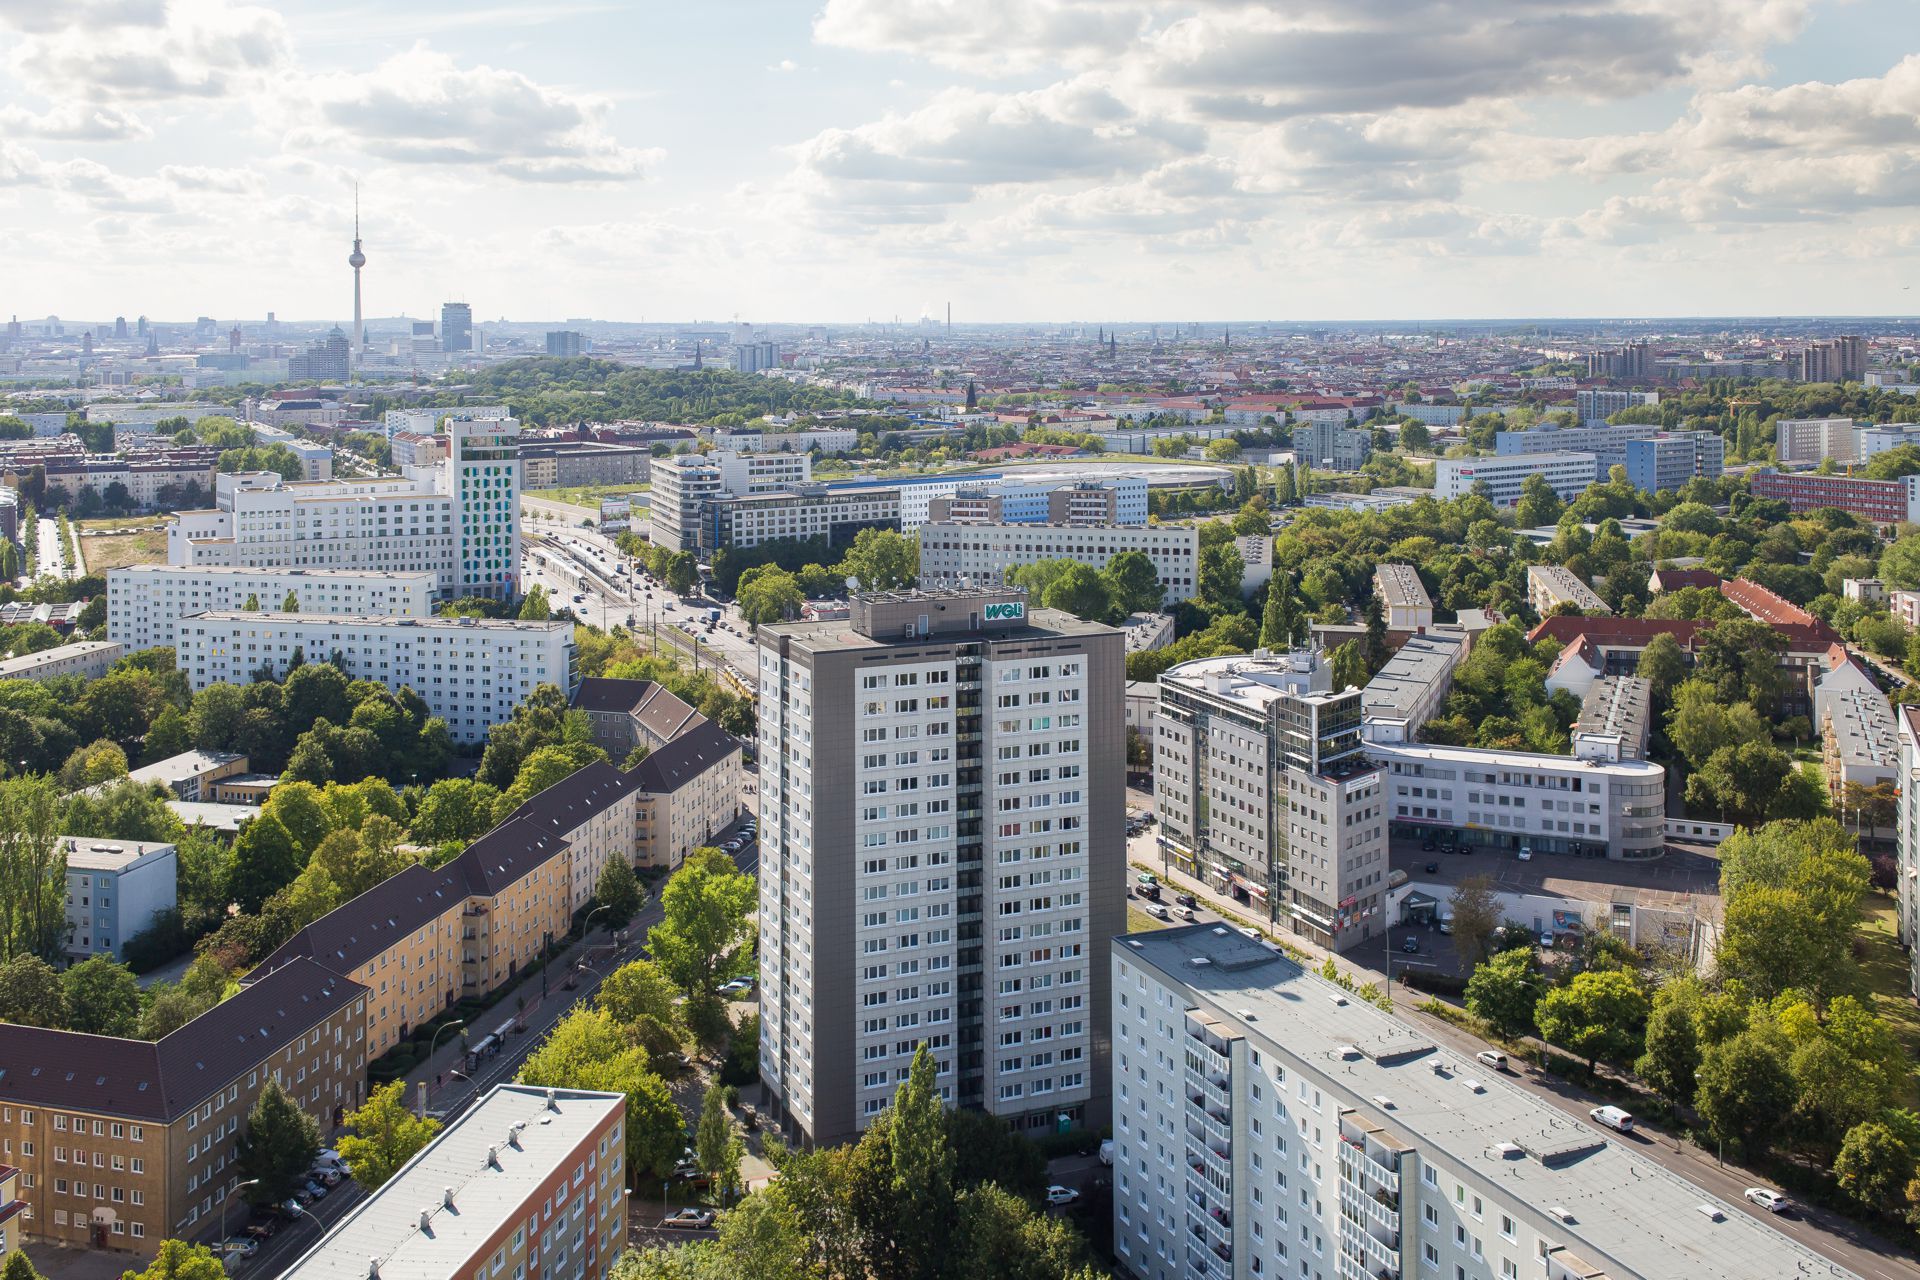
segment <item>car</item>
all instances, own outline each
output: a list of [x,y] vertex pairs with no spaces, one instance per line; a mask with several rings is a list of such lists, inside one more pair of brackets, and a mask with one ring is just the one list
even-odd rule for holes
[[1533,852],[1529,846],[1523,845],[1517,850],[1517,857],[1519,861],[1531,861],[1533,856]]
[[280,1213],[285,1219],[291,1222],[296,1222],[305,1215],[304,1204],[297,1195],[282,1202],[277,1206]]
[[1152,917],[1163,921],[1171,919],[1169,912],[1165,904],[1153,903],[1146,908],[1147,913]]
[[667,1229],[703,1230],[711,1228],[715,1220],[715,1213],[711,1210],[688,1207],[679,1210],[661,1220],[661,1227]]
[[1507,1070],[1508,1064],[1507,1056],[1503,1052],[1496,1050],[1487,1050],[1476,1053],[1476,1060],[1482,1064],[1494,1070],[1503,1072]]
[[1764,1187],[1750,1187],[1744,1190],[1744,1199],[1775,1214],[1787,1212],[1792,1206],[1790,1199],[1780,1192]]
[[1437,874],[1439,870],[1439,863],[1436,861],[1428,861],[1424,866],[1425,873],[1430,874]]
[[1249,938],[1258,940],[1263,936],[1258,929],[1248,926],[1242,926],[1239,931],[1244,935]]
[[303,1190],[314,1200],[324,1199],[327,1194],[327,1188],[311,1178],[304,1185]]
[[742,842],[738,839],[731,839],[724,843],[722,847],[724,852],[731,853],[738,851],[742,846]]
[[669,600],[664,603],[663,608],[667,611],[671,611],[675,610],[677,606],[673,601]]
[[1611,1104],[1591,1109],[1588,1116],[1596,1123],[1624,1134],[1634,1132],[1635,1118],[1623,1109]]
[[1419,940],[1411,935],[1403,939],[1400,948],[1402,952],[1410,954],[1417,954],[1420,950]]
[[322,1186],[330,1189],[336,1186],[343,1179],[344,1175],[339,1169],[329,1166],[317,1167],[310,1172],[311,1177],[320,1182]]
[[1180,906],[1175,909],[1174,913],[1179,919],[1190,922],[1195,921],[1197,917],[1195,911],[1190,907],[1184,906]]
[[1178,905],[1188,908],[1197,908],[1198,904],[1197,900],[1194,895],[1190,893],[1183,892],[1175,895],[1175,900]]
[[1108,1166],[1112,1166],[1114,1162],[1114,1144],[1112,1139],[1101,1140],[1098,1151],[1098,1157],[1101,1163]]
[[1434,839],[1428,838],[1422,841],[1421,847],[1422,851],[1432,851],[1436,848]]
[[243,1259],[251,1258],[259,1252],[260,1241],[243,1235],[226,1240],[221,1247],[221,1252],[231,1255],[236,1255]]
[[1452,933],[1452,922],[1450,918],[1443,917],[1436,921],[1436,928],[1439,933],[1444,936],[1450,936]]
[[750,979],[741,978],[727,982],[718,989],[722,995],[729,995],[739,993],[743,994],[751,990],[754,984]]
[[1046,1191],[1046,1203],[1053,1206],[1062,1206],[1072,1204],[1080,1198],[1079,1190],[1055,1184],[1049,1186]]
[[1158,878],[1155,874],[1148,872],[1142,872],[1137,875],[1136,879],[1138,884],[1143,887],[1154,887],[1158,885]]

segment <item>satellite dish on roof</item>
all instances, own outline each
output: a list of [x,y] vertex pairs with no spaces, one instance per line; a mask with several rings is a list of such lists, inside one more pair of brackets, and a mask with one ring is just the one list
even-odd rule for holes
[[862,585],[857,575],[849,575],[845,581],[848,588],[852,591],[858,591]]

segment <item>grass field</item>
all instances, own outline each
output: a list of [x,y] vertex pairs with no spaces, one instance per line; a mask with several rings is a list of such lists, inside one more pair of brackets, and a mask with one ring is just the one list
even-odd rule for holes
[[[1920,1055],[1920,1010],[1911,998],[1908,961],[1897,940],[1894,901],[1890,895],[1876,891],[1868,893],[1855,939],[1860,966],[1876,1011],[1893,1026],[1910,1058]],[[1913,1106],[1917,1098],[1914,1077],[1909,1076],[1906,1105]]]
[[1172,922],[1159,920],[1149,915],[1141,908],[1129,903],[1127,910],[1127,923],[1129,932],[1137,932],[1170,928]]
[[634,485],[566,486],[526,491],[526,496],[590,508],[597,510],[601,498],[616,498],[649,491],[649,484],[644,482]]
[[152,517],[139,517],[130,519],[107,519],[79,522],[74,525],[86,571],[90,574],[101,574],[110,569],[142,564],[164,563],[167,555],[165,527]]

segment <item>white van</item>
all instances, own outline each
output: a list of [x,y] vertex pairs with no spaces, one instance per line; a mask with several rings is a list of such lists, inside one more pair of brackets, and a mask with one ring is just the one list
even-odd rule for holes
[[1497,1050],[1480,1051],[1476,1056],[1477,1061],[1494,1070],[1503,1072],[1507,1070],[1508,1060],[1504,1053]]
[[1617,1106],[1607,1105],[1590,1110],[1590,1117],[1594,1122],[1624,1134],[1633,1132],[1635,1125],[1634,1116]]

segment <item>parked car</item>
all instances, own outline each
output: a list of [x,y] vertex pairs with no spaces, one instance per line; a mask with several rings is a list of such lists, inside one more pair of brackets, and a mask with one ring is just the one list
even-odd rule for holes
[[1190,893],[1183,892],[1175,895],[1175,900],[1180,906],[1188,908],[1197,908],[1198,904],[1197,900],[1194,895]]
[[1407,936],[1403,940],[1400,948],[1402,952],[1410,954],[1417,954],[1420,950],[1420,945],[1418,939],[1412,936]]
[[314,1169],[310,1171],[310,1176],[324,1187],[331,1189],[336,1186],[346,1176],[336,1167],[316,1165]]
[[1180,919],[1185,921],[1192,922],[1197,919],[1195,911],[1191,907],[1182,905],[1175,908],[1174,914]]
[[310,1177],[302,1189],[314,1200],[324,1199],[327,1194],[327,1188]]
[[1503,1052],[1496,1050],[1487,1050],[1476,1053],[1476,1061],[1497,1071],[1506,1071],[1508,1066],[1507,1056]]
[[1163,904],[1153,903],[1146,908],[1147,913],[1154,918],[1165,921],[1170,919],[1169,911]]
[[1422,851],[1433,851],[1435,848],[1435,841],[1431,838],[1427,838],[1422,841],[1421,847]]
[[249,1259],[258,1253],[261,1244],[258,1240],[242,1235],[227,1240],[222,1244],[221,1252],[231,1255],[237,1255],[243,1259]]
[[1098,1151],[1098,1157],[1102,1164],[1112,1166],[1114,1162],[1114,1144],[1112,1139],[1104,1139],[1100,1144]]
[[1634,1132],[1635,1118],[1623,1109],[1616,1106],[1607,1105],[1592,1109],[1589,1114],[1594,1122],[1624,1134]]
[[681,1209],[661,1220],[661,1227],[667,1229],[710,1229],[715,1221],[715,1213],[711,1210],[689,1207]]
[[754,983],[752,979],[740,978],[724,983],[719,989],[720,994],[725,995],[745,994],[752,990]]
[[1439,870],[1439,863],[1436,861],[1429,861],[1424,866],[1424,871],[1428,874],[1437,874]]
[[1046,1191],[1046,1201],[1049,1205],[1062,1206],[1074,1203],[1080,1198],[1080,1194],[1077,1190],[1056,1184],[1048,1187]]
[[1748,1201],[1773,1213],[1783,1213],[1793,1207],[1790,1199],[1780,1192],[1765,1187],[1748,1187],[1743,1194]]
[[1532,861],[1533,853],[1530,846],[1524,845],[1519,848],[1517,854],[1518,861]]

